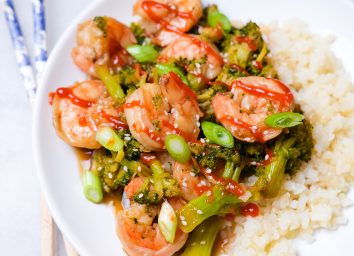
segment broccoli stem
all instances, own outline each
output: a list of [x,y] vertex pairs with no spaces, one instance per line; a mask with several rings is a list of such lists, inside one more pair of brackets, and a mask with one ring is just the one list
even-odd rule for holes
[[96,72],[98,76],[103,82],[105,85],[110,96],[119,103],[123,103],[125,98],[125,95],[123,90],[120,85],[114,77],[110,72],[109,67],[106,65],[97,65],[95,68]]
[[225,165],[225,168],[222,177],[225,178],[231,179],[234,181],[238,182],[239,177],[242,170],[244,166],[244,164],[242,164],[238,166],[235,167],[235,163],[233,162],[227,161]]
[[242,170],[244,167],[243,163],[242,165],[236,167],[232,176],[231,179],[237,182],[238,182],[239,178],[240,175]]
[[264,173],[257,181],[255,186],[259,188],[262,192],[263,195],[267,197],[273,197],[277,195],[280,189],[282,182],[284,174],[286,164],[287,160],[284,156],[277,156],[272,159],[272,160],[270,164],[265,167]]
[[273,197],[277,195],[281,187],[286,165],[289,158],[288,153],[289,155],[289,149],[293,146],[296,141],[293,137],[286,140],[280,139],[276,142],[274,150],[275,154],[271,161],[265,168],[263,173],[256,182],[255,186],[258,191],[262,191],[262,194],[267,197]]
[[223,221],[222,217],[215,216],[206,220],[195,229],[189,237],[189,239],[187,243],[186,248],[182,254],[182,256],[196,256],[194,255],[210,256],[212,251],[213,246],[218,233],[222,227]]
[[229,179],[233,176],[235,164],[233,162],[227,161],[225,165],[224,171],[222,177],[225,178],[229,178]]
[[188,233],[192,231],[201,223],[208,218],[215,215],[222,213],[225,206],[233,205],[242,202],[239,198],[224,191],[221,186],[215,186],[212,190],[204,193],[200,196],[194,199],[189,202],[177,212],[178,219],[179,221],[178,226],[183,232]]

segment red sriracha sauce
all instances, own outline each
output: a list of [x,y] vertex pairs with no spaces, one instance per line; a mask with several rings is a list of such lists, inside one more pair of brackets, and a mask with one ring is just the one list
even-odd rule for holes
[[252,203],[248,203],[242,207],[241,210],[241,214],[246,217],[250,216],[251,217],[255,217],[259,216],[259,208],[256,204]]

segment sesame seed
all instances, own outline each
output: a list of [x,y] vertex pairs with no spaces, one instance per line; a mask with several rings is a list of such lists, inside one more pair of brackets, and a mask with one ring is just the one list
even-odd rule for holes
[[128,171],[128,167],[127,166],[123,166],[123,169],[126,173]]
[[195,173],[191,172],[190,171],[190,176],[195,177]]
[[205,172],[209,174],[213,171],[209,168],[206,168]]
[[112,173],[108,173],[108,178],[110,179],[114,178],[113,177]]
[[197,211],[197,215],[198,214],[202,215],[204,213],[202,211],[198,209]]
[[205,239],[204,241],[203,239],[200,243],[201,245],[205,245],[206,243]]
[[137,168],[138,172],[141,172],[142,169],[141,166],[138,166]]
[[185,218],[182,214],[180,217],[181,222],[182,221],[186,219]]
[[144,197],[143,196],[143,194],[141,193],[137,196],[140,198]]
[[183,226],[186,226],[187,224],[187,222],[183,220],[182,222],[181,222]]
[[197,245],[196,244],[196,242],[194,242],[190,245],[193,246]]
[[100,166],[98,167],[98,171],[100,171],[104,168],[101,166]]

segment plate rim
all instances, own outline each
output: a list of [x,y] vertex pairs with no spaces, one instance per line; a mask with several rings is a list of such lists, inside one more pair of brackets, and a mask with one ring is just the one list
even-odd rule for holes
[[[86,16],[100,5],[110,0],[94,0],[82,10],[76,18],[72,20],[70,24],[61,35],[59,39],[55,44],[49,56],[44,73],[39,86],[37,90],[37,94],[33,110],[32,135],[32,146],[36,172],[39,182],[41,190],[41,194],[44,198],[51,215],[58,227],[65,236],[74,246],[78,252],[83,255],[91,255],[86,246],[79,241],[76,236],[66,224],[65,217],[58,208],[54,201],[53,195],[50,191],[49,187],[50,185],[42,173],[44,173],[45,169],[43,165],[42,155],[40,152],[43,150],[40,146],[40,136],[39,132],[40,120],[40,107],[41,99],[43,99],[45,91],[45,86],[49,78],[50,72],[48,72],[49,68],[53,66],[53,62],[57,59],[60,54],[60,50],[65,43],[70,37],[71,32],[76,29],[77,26]],[[342,3],[354,11],[354,0],[341,0]]]

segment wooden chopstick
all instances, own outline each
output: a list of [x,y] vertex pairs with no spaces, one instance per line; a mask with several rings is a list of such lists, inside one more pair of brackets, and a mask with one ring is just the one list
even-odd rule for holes
[[44,256],[55,256],[56,252],[56,238],[55,234],[56,226],[50,214],[48,209],[44,198],[42,194],[41,196],[40,203],[40,211],[41,217],[40,221],[41,227],[41,255]]

